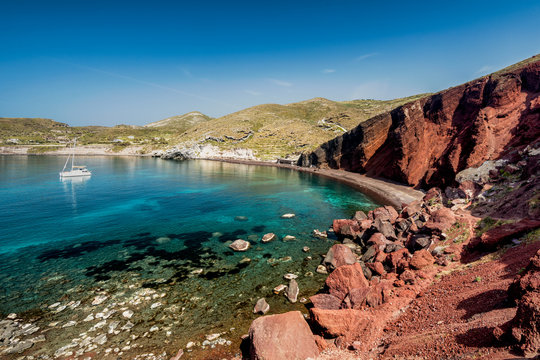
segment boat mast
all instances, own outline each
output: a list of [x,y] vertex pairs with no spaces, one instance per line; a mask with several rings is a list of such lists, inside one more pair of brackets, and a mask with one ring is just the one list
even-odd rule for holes
[[75,153],[76,137],[74,140],[73,149],[72,158],[71,171],[73,171],[74,161]]
[[71,154],[68,154],[68,157],[64,166],[62,170],[62,172],[64,172],[69,161],[71,156]]

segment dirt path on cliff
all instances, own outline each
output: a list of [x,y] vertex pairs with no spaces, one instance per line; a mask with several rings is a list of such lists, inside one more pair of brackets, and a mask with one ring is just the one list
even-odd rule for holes
[[540,247],[540,240],[531,244],[518,246],[507,250],[499,259],[486,261],[490,255],[485,258],[463,265],[462,269],[443,276],[413,301],[404,313],[386,328],[386,335],[382,340],[384,349],[377,358],[410,359],[523,359],[517,354],[513,353],[509,346],[496,342],[492,334],[494,327],[503,324],[514,317],[516,310],[507,300],[507,290],[509,285],[523,268],[527,266],[529,260]]

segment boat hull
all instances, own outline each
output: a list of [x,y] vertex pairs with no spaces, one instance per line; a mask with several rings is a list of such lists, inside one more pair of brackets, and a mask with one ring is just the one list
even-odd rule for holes
[[87,171],[78,171],[76,170],[74,171],[60,172],[60,177],[76,177],[91,176],[91,172]]

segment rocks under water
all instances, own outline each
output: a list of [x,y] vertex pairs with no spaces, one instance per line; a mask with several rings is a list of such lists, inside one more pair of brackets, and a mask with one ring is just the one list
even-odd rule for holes
[[[58,184],[56,177],[47,184],[51,197],[46,199],[31,196],[32,186],[25,187],[29,201],[37,200],[30,209],[43,213],[19,219],[20,223],[32,224],[33,231],[22,230],[0,218],[0,223],[10,239],[18,239],[17,243],[0,241],[0,245],[12,246],[13,251],[0,253],[0,319],[40,329],[35,333],[17,337],[18,344],[11,343],[13,336],[7,334],[0,345],[0,353],[8,349],[25,355],[40,354],[58,358],[95,353],[98,358],[116,357],[155,359],[169,359],[183,349],[187,352],[222,351],[232,355],[238,348],[240,336],[247,332],[250,322],[258,316],[252,313],[255,302],[264,296],[273,313],[306,309],[302,304],[289,302],[282,292],[276,295],[272,290],[282,283],[284,273],[298,274],[299,299],[317,293],[324,281],[324,276],[313,273],[332,241],[311,236],[314,228],[328,225],[337,212],[349,217],[352,213],[343,203],[365,204],[366,208],[374,207],[372,203],[350,189],[309,175],[280,170],[222,164],[210,164],[215,177],[203,177],[204,181],[190,180],[177,187],[170,185],[182,181],[177,172],[197,175],[206,168],[192,163],[164,163],[159,160],[137,159],[141,172],[148,171],[154,177],[152,182],[126,179],[122,170],[111,176],[102,168],[99,177],[93,178],[79,188]],[[287,235],[295,235],[296,241],[262,243],[261,238],[271,231],[277,241]],[[239,238],[251,246],[244,252],[234,252],[227,246]],[[65,190],[69,201],[81,196],[83,201],[61,208]],[[99,199],[110,195],[112,185],[117,186],[114,203]],[[234,176],[237,170],[253,172],[256,178]],[[50,225],[51,215],[67,229]],[[293,211],[297,216],[284,221],[280,216]],[[159,174],[163,166],[175,176]],[[9,198],[6,202],[17,208],[16,198]],[[103,164],[117,163],[115,159],[101,159]],[[207,334],[220,334],[217,339],[207,340]],[[310,259],[301,249],[310,247]],[[235,216],[246,216],[246,220],[236,221]],[[100,162],[95,162],[92,169],[99,169]],[[296,180],[309,182],[294,186]],[[89,165],[98,158],[86,159]],[[41,161],[57,161],[44,157]],[[48,174],[38,174],[40,180]],[[54,214],[46,213],[54,207]],[[122,194],[129,189],[129,196]]]

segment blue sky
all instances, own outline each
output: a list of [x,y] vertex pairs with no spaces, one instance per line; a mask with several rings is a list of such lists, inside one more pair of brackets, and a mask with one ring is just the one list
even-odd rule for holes
[[540,53],[540,4],[537,0],[428,2],[420,1],[220,1],[42,1],[14,0],[0,2],[0,116],[21,117],[45,117],[75,125],[143,124],[194,110],[216,117],[262,103],[289,103],[316,97],[343,100],[365,98],[386,99],[441,90],[467,81]]

